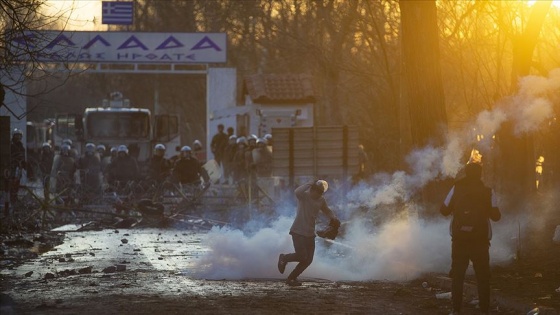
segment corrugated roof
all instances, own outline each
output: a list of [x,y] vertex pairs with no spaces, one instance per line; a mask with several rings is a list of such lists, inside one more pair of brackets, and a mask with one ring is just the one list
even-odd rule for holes
[[244,94],[248,94],[254,103],[266,104],[281,103],[314,103],[316,99],[311,78],[311,76],[306,74],[256,74],[247,76],[244,81]]

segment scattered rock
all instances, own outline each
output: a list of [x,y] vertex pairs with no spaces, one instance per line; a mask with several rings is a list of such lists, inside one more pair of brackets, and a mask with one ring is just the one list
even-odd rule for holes
[[138,248],[134,248],[136,249],[133,249],[133,251],[138,252],[142,250]]
[[92,252],[88,253],[92,256],[95,256],[95,253]]
[[66,258],[71,258],[71,254],[68,253],[66,254],[65,255]]
[[91,266],[87,266],[89,267],[82,268],[77,271],[81,274],[90,274],[92,272],[92,268]]
[[67,269],[62,271],[61,270],[58,274],[60,275],[58,276],[65,277],[70,275],[69,272],[71,272]]
[[159,258],[158,256],[158,260],[163,260],[164,258],[160,256]]
[[131,236],[127,233],[126,233],[124,234],[122,235],[124,236]]
[[24,274],[25,277],[30,277],[33,273],[33,271],[30,271]]
[[127,244],[128,242],[129,241],[125,238],[121,239],[121,241],[123,244]]
[[56,278],[54,277],[56,276],[52,273],[46,273],[44,277],[45,280],[52,279]]
[[62,262],[66,262],[66,259],[64,258],[59,258],[59,260],[57,261]]
[[114,233],[118,234],[119,232],[119,230],[114,230]]
[[115,272],[117,268],[114,266],[110,266],[105,268],[102,270],[104,273],[113,273]]
[[122,264],[117,264],[116,267],[116,271],[119,272],[126,271],[126,265]]

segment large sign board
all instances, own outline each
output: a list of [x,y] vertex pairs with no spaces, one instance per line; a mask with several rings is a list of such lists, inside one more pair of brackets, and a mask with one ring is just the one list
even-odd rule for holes
[[145,32],[107,32],[85,31],[28,31],[22,36],[11,39],[11,48],[20,61],[33,61],[67,63],[72,62],[95,63],[150,63],[182,64],[195,63],[225,63],[227,59],[226,51],[227,37],[225,33],[167,33]]

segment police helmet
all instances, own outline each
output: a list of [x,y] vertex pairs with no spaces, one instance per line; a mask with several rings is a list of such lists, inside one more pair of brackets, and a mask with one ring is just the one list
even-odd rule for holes
[[96,148],[98,152],[99,151],[105,152],[106,148],[104,145],[100,144],[99,145],[98,144]]
[[71,148],[68,144],[63,144],[60,149],[61,154],[68,154]]
[[45,142],[42,144],[42,148],[49,148],[50,150],[51,146],[50,144],[51,143]]
[[161,144],[157,144],[154,146],[154,150],[164,150],[165,152],[166,148],[163,144],[159,143]]
[[231,135],[230,137],[229,135],[229,140],[237,140],[237,136],[235,135]]
[[192,151],[191,147],[187,146],[183,146],[181,149],[181,152],[190,152]]
[[116,153],[118,150],[118,148],[114,146],[112,148],[111,146],[110,152],[112,153]]
[[85,146],[85,150],[87,153],[91,153],[95,152],[96,146],[95,148],[95,144],[91,143],[87,143]]
[[252,134],[248,137],[248,141],[254,141],[256,142],[258,138],[256,135]]
[[256,144],[258,145],[260,144],[265,145],[267,144],[265,139],[261,138],[260,138],[256,140]]
[[14,128],[12,132],[12,136],[18,135],[23,136],[23,132],[19,129],[18,128]]
[[64,139],[62,142],[62,144],[66,144],[70,146],[71,147],[73,143],[71,139]]
[[240,136],[242,137],[237,138],[236,143],[238,144],[242,144],[246,145],[248,144],[247,140],[244,136]]
[[128,154],[128,149],[126,145],[119,145],[119,148],[118,146],[117,152],[123,152],[127,154]]
[[197,150],[202,149],[202,145],[200,141],[198,140],[196,140],[193,142],[193,146],[195,150]]

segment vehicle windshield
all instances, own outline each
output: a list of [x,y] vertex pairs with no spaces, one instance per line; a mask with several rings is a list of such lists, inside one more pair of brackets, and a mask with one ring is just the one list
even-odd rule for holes
[[149,115],[145,112],[94,112],[86,116],[86,125],[89,138],[148,138],[150,134]]

